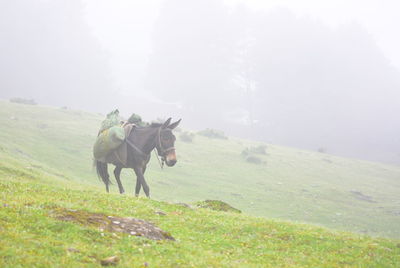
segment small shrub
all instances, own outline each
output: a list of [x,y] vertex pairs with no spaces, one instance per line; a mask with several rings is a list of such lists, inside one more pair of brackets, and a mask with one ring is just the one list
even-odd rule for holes
[[249,155],[251,156],[247,156],[246,159],[247,162],[257,164],[262,164],[264,163],[261,158],[258,157],[253,155]]
[[180,137],[180,140],[184,142],[192,143],[195,135],[193,134],[195,133],[186,132],[182,132],[179,137]]
[[247,156],[251,154],[260,154],[264,155],[268,154],[266,152],[267,146],[265,145],[258,145],[260,146],[251,147],[244,149],[241,154],[243,156]]
[[200,201],[195,204],[197,207],[202,208],[207,208],[212,210],[229,212],[240,213],[242,211],[233,207],[227,203],[219,200],[206,200],[204,201]]
[[223,131],[216,130],[214,129],[210,129],[208,128],[204,130],[198,132],[199,135],[205,136],[209,138],[226,139],[228,139],[225,135]]
[[10,102],[22,104],[31,105],[36,105],[38,104],[34,101],[36,100],[31,99],[27,99],[21,98],[15,97],[17,98],[12,98],[11,97]]
[[265,145],[261,145],[254,147],[250,147],[250,152],[257,154],[261,154],[265,155],[266,153],[267,146]]

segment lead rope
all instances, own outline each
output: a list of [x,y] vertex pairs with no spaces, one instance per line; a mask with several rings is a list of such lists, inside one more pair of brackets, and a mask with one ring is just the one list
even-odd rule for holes
[[155,148],[154,150],[153,150],[155,154],[161,168],[162,170],[164,166],[164,160],[161,161],[159,158],[159,157],[157,153]]
[[[154,152],[161,168],[162,170],[164,166],[164,159],[162,159],[162,162],[159,158],[158,154],[156,150],[156,148],[154,148]],[[161,126],[158,131],[158,139],[159,145],[161,148],[162,151],[161,140]]]

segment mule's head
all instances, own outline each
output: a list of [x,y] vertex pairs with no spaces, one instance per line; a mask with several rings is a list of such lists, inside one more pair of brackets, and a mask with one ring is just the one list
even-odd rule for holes
[[158,140],[156,148],[159,156],[161,156],[166,165],[170,167],[174,166],[176,164],[177,160],[174,144],[175,144],[176,138],[172,132],[172,130],[176,128],[179,124],[181,120],[176,121],[176,122],[171,124],[171,118],[170,118],[160,127],[159,131]]

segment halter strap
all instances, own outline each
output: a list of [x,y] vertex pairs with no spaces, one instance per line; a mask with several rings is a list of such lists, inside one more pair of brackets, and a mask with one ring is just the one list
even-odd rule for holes
[[166,149],[163,148],[161,141],[161,128],[163,127],[159,127],[158,134],[158,142],[161,152],[161,153],[164,158],[164,154],[170,151],[175,150],[175,147],[170,147]]

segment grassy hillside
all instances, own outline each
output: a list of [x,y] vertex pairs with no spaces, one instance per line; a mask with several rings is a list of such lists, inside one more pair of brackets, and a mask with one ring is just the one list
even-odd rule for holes
[[[225,201],[247,214],[317,224],[333,228],[395,238],[400,238],[400,167],[352,159],[347,159],[324,154],[267,144],[267,155],[258,155],[265,163],[259,165],[246,162],[241,154],[245,148],[262,144],[233,138],[226,140],[210,139],[196,134],[193,143],[182,143],[177,132],[178,140],[177,144],[178,162],[175,167],[161,170],[154,158],[146,175],[153,199],[174,202],[191,202],[208,199],[217,199]],[[39,107],[0,102],[0,123],[2,127],[0,134],[0,169],[7,173],[10,169],[9,165],[20,165],[17,170],[28,176],[35,174],[44,174],[48,176],[54,176],[72,184],[77,183],[85,189],[103,190],[103,186],[98,180],[91,167],[92,160],[91,150],[102,116],[82,112],[46,107]],[[133,193],[135,180],[132,170],[124,170],[122,180],[128,195]],[[115,184],[112,191],[117,192]]]
[[[118,267],[397,267],[400,262],[400,246],[399,241],[332,231],[312,226],[259,218],[233,213],[212,211],[207,209],[193,209],[178,205],[125,195],[111,194],[72,182],[37,168],[27,166],[28,162],[2,159],[0,174],[0,267],[99,267],[102,260],[111,256],[119,257]],[[168,232],[174,237],[175,241],[168,240],[156,241],[119,232],[109,232],[95,226],[81,216],[78,223],[55,216],[64,211],[78,215],[97,213],[107,216],[133,217],[149,221]]]

